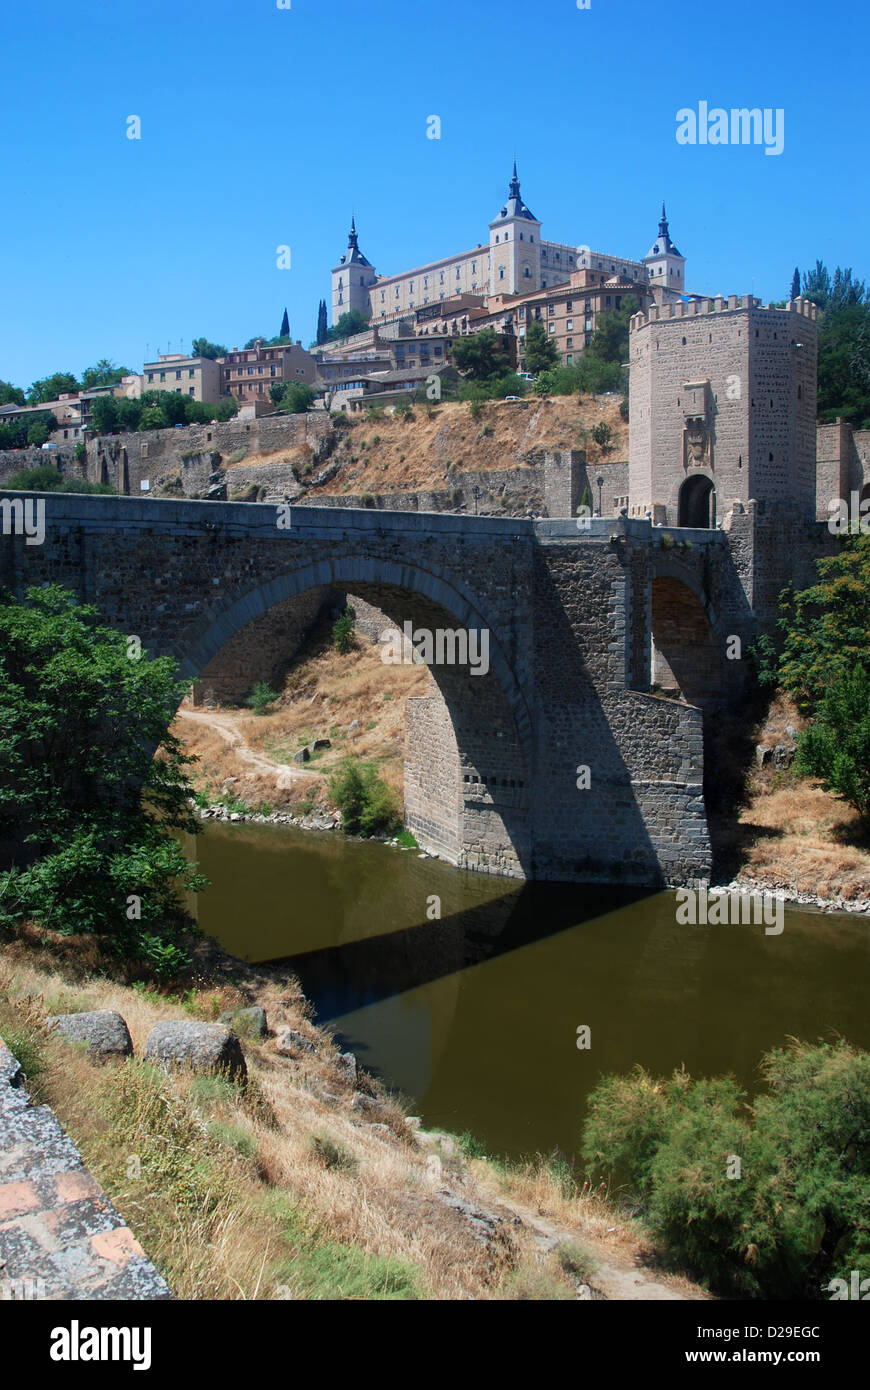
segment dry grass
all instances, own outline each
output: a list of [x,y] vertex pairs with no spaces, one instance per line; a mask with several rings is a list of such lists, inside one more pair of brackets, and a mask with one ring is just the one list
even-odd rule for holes
[[[455,1139],[412,1135],[399,1104],[362,1072],[355,1085],[381,1106],[376,1129],[349,1106],[355,1090],[336,1061],[338,1051],[328,1034],[314,1026],[297,981],[232,962],[207,941],[200,951],[198,986],[179,998],[123,984],[94,969],[95,951],[86,941],[43,940],[34,928],[5,945],[0,966],[0,1033],[29,1059],[31,1093],[54,1109],[103,1187],[180,1299],[352,1298],[551,1299],[574,1298],[581,1270],[607,1259],[609,1278],[625,1276],[625,1291],[610,1296],[639,1297],[627,1273],[646,1258],[645,1244],[633,1225],[617,1217],[602,1192],[571,1195],[561,1174],[543,1161],[510,1170],[481,1159],[467,1161]],[[277,1054],[273,1037],[245,1044],[249,1083],[242,1089],[220,1078],[174,1073],[169,1077],[139,1060],[153,1023],[165,1018],[213,1018],[224,1009],[252,1001],[264,1005],[273,1028],[291,1026],[307,1036],[318,1050],[294,1061]],[[45,1031],[48,1012],[114,1008],[128,1021],[137,1059],[105,1069],[90,1063],[82,1051]],[[481,1244],[466,1217],[442,1200],[445,1190],[494,1214],[501,1221],[494,1239]],[[542,1220],[552,1248],[541,1249]],[[239,970],[225,984],[228,963]],[[686,1297],[701,1296],[685,1282]]]
[[[164,1018],[208,1017],[248,996],[234,987],[201,989],[180,1001],[84,972],[77,978],[22,939],[6,948],[0,974],[0,1032],[9,1037],[27,1032],[43,1066],[34,1082],[80,1147],[87,1162],[178,1297],[200,1299],[362,1297],[484,1298],[529,1295],[498,1292],[510,1270],[537,1263],[532,1241],[513,1237],[491,1247],[479,1245],[464,1220],[437,1198],[440,1182],[407,1127],[400,1107],[382,1096],[387,1133],[367,1127],[349,1107],[352,1089],[335,1064],[335,1045],[311,1025],[298,985],[266,981],[256,993],[275,1023],[292,1025],[316,1041],[319,1051],[297,1062],[278,1056],[272,1040],[245,1046],[250,1080],[244,1090],[222,1080],[179,1073],[169,1077],[137,1060],[106,1069],[93,1066],[81,1051],[46,1033],[40,1020],[52,1009],[115,1008],[127,1020],[139,1058],[152,1024]],[[449,1173],[452,1190],[465,1190],[464,1164],[456,1163]],[[356,1084],[376,1093],[380,1088],[362,1076]]]
[[[433,408],[430,419],[424,406],[414,406],[414,418],[408,422],[392,416],[371,420],[356,417],[342,433],[329,462],[341,461],[341,470],[327,482],[310,490],[312,501],[319,494],[436,490],[449,486],[447,467],[451,463],[462,469],[487,470],[523,466],[530,451],[586,448],[589,464],[628,458],[628,426],[619,413],[619,397],[554,397],[544,401],[530,396],[522,405],[495,401],[483,404],[475,419],[466,403],[445,402]],[[311,447],[305,445],[247,457],[237,466],[246,470],[286,460],[298,467],[310,463]],[[591,428],[602,420],[611,425],[612,447],[602,452],[591,439]],[[309,484],[317,472],[316,465],[306,480]]]
[[[853,900],[870,894],[870,848],[862,837],[858,815],[841,799],[823,790],[816,781],[803,779],[790,769],[755,768],[748,774],[746,803],[739,815],[739,830],[744,846],[744,872],[755,879],[799,893]],[[757,733],[757,740],[767,746],[789,741],[788,724],[799,732],[804,723],[787,697],[777,696],[765,721]]]
[[[406,708],[406,698],[426,693],[431,679],[425,665],[385,666],[380,657],[380,648],[359,637],[355,649],[343,656],[325,644],[293,668],[281,698],[270,714],[258,715],[248,711],[224,709],[208,723],[209,711],[180,709],[174,728],[188,751],[200,760],[192,769],[193,786],[218,800],[229,778],[235,781],[229,789],[249,806],[269,805],[272,809],[293,810],[306,802],[312,811],[330,809],[327,780],[337,763],[348,754],[378,763],[379,774],[394,791],[399,807],[402,803]],[[286,776],[254,765],[246,754],[247,749],[270,765],[291,765],[293,752],[315,739],[330,737],[333,747],[317,754],[297,772],[294,764],[292,785],[285,786]],[[240,740],[234,747],[227,739],[234,731]],[[348,730],[355,720],[358,728]]]

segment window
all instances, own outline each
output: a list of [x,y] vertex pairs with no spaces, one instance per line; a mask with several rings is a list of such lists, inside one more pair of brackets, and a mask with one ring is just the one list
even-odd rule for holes
[[148,379],[149,383],[154,381],[154,374],[155,373],[151,372],[149,373],[148,374]]
[[573,365],[573,354],[569,353],[566,356],[566,365]]
[[531,278],[531,269],[527,264],[524,268],[524,278]]
[[565,305],[566,313],[570,314],[573,310],[573,300],[568,300]]
[[519,317],[521,320],[525,318],[525,308],[523,305],[519,310]]
[[534,236],[530,236],[530,241],[533,245],[534,241]]
[[573,338],[569,336],[566,340],[566,347],[569,348],[573,347]]
[[548,306],[548,315],[552,316],[555,312],[555,305],[551,303]]
[[444,272],[440,272],[440,279],[439,283],[442,284],[444,283]]
[[191,398],[195,396],[195,388],[193,387],[189,387],[188,390],[188,394]]
[[570,333],[573,329],[573,319],[567,319],[565,326],[566,332]]
[[195,373],[193,368],[189,368],[191,369],[188,369],[188,377],[189,379],[193,379]]
[[555,323],[551,322],[548,326],[550,334],[555,334]]

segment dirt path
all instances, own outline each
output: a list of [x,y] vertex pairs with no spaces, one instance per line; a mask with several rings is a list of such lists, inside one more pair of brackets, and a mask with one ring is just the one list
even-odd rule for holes
[[597,1294],[608,1300],[628,1301],[684,1301],[707,1300],[710,1295],[680,1277],[658,1276],[632,1260],[627,1254],[617,1256],[607,1241],[593,1235],[562,1227],[513,1198],[489,1189],[486,1183],[477,1182],[477,1191],[516,1214],[527,1228],[533,1232],[540,1250],[545,1253],[568,1241],[579,1241],[589,1252],[597,1266],[589,1278],[589,1286],[593,1297]]
[[295,765],[279,764],[252,748],[231,717],[214,710],[196,710],[182,707],[176,712],[179,718],[206,726],[211,729],[231,747],[238,758],[266,778],[273,778],[277,789],[286,790],[303,781],[320,778],[320,774]]

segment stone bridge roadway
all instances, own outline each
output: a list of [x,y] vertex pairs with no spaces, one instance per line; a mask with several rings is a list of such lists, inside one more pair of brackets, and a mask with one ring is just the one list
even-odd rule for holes
[[488,634],[489,670],[483,675],[461,665],[431,664],[437,693],[409,701],[406,758],[406,823],[422,844],[461,866],[520,877],[663,884],[709,873],[710,849],[703,795],[703,713],[721,705],[741,666],[724,658],[729,634],[751,638],[754,622],[724,533],[656,530],[640,519],[594,520],[584,532],[569,520],[536,521],[416,513],[71,495],[17,493],[8,497],[45,503],[44,543],[27,544],[14,511],[1,502],[0,582],[20,594],[29,584],[61,583],[98,607],[107,624],[141,639],[146,650],[174,655],[184,675],[253,686],[290,656],[329,591],[358,595],[401,625],[432,631],[464,629]]

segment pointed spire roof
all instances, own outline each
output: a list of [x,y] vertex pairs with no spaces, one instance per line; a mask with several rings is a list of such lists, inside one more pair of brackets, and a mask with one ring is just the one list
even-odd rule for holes
[[669,228],[664,199],[662,203],[661,217],[659,221],[657,241],[653,245],[645,258],[648,259],[666,254],[679,257],[682,255],[670,238]]
[[358,236],[355,225],[355,216],[352,216],[347,250],[338,264],[341,266],[354,264],[369,267],[371,264],[359,249]]
[[507,201],[491,224],[514,218],[521,218],[532,221],[537,221],[533,214],[523,201],[520,192],[520,185],[517,173],[516,159],[514,157],[512,175],[509,185],[509,195]]

